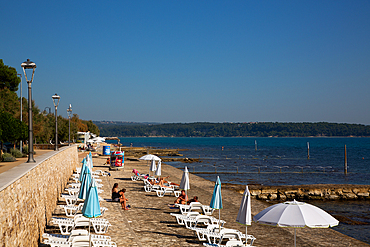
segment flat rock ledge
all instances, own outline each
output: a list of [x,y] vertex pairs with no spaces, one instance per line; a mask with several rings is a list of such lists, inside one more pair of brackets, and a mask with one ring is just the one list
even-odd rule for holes
[[[283,201],[296,199],[297,200],[303,200],[301,199],[310,200],[370,200],[370,185],[353,185],[331,184],[316,184],[314,185],[286,186],[257,186],[253,185],[249,186],[249,189],[252,197],[261,200],[274,200]],[[244,186],[232,185],[228,185],[228,188],[238,191],[239,193],[243,193],[245,188]]]

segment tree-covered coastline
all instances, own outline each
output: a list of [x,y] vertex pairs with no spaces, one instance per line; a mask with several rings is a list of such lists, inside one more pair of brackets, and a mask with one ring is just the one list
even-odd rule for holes
[[337,137],[341,136],[346,137],[350,136],[359,137],[370,137],[370,126],[358,124],[334,123],[323,122],[311,123],[306,122],[302,123],[259,122],[255,123],[211,123],[207,122],[187,123],[148,124],[123,124],[93,122],[99,127],[101,136],[134,137],[162,136],[165,137],[250,137],[248,136],[262,137]]

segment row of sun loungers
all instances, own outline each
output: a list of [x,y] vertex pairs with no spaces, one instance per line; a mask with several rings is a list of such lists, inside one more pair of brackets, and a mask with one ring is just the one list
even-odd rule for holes
[[[238,230],[226,228],[224,227],[225,221],[218,219],[210,215],[214,212],[213,211],[209,211],[208,206],[202,204],[198,202],[193,202],[189,205],[185,205],[175,204],[179,207],[180,213],[171,213],[172,216],[176,217],[176,220],[179,225],[184,225],[188,229],[194,231],[199,241],[206,241],[205,246],[229,246],[227,247],[236,246],[252,246],[255,239],[252,235],[247,235],[247,236]],[[221,245],[223,241],[227,241],[225,245]],[[246,245],[244,244],[250,242]]]
[[[70,183],[68,188],[64,189],[68,192],[68,195],[61,195],[66,201],[67,205],[60,205],[60,207],[64,209],[66,216],[72,218],[67,218],[53,217],[50,222],[52,224],[58,227],[61,234],[56,234],[44,233],[43,235],[44,243],[49,245],[52,247],[72,247],[83,246],[106,247],[113,247],[117,246],[116,243],[111,241],[111,237],[106,235],[97,235],[100,234],[106,234],[111,225],[108,220],[101,218],[87,218],[80,214],[77,213],[82,210],[84,203],[80,203],[76,205],[78,201],[81,201],[78,196],[80,185],[78,181],[81,169],[77,167],[77,172],[71,176],[75,183]],[[95,178],[95,181],[101,181],[98,175],[105,176],[108,174],[101,171],[96,171],[92,173]],[[94,230],[95,234],[90,234],[86,229],[77,229],[82,227],[85,228],[90,227]],[[100,207],[102,216],[108,209],[104,207]],[[102,184],[97,184],[97,188],[101,188]],[[98,193],[103,191],[99,189]],[[101,202],[103,199],[99,197]]]
[[[203,205],[198,202],[193,202],[189,205],[177,204],[174,206],[179,208],[179,213],[171,213],[171,216],[175,216],[177,224],[185,226],[188,230],[193,230],[199,241],[205,241],[204,246],[215,247],[229,247],[244,246],[253,247],[253,244],[255,237],[251,235],[247,235],[247,236],[238,230],[226,228],[224,227],[225,221],[216,218],[211,215],[215,211],[207,205]],[[150,183],[148,179],[155,179],[145,175],[141,175],[134,168],[133,173],[135,174],[131,177],[132,181],[143,181],[144,185],[144,190],[147,192],[156,192],[158,197],[162,197],[166,194],[173,193],[177,198],[180,194],[180,191],[178,187],[174,186],[165,187]]]

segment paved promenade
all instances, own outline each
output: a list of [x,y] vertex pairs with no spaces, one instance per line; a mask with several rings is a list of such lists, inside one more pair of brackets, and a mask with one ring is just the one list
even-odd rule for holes
[[[120,204],[104,201],[100,205],[109,209],[104,216],[112,224],[107,233],[118,246],[202,246],[193,232],[182,226],[178,226],[174,217],[169,214],[178,210],[169,209],[168,204],[173,203],[175,196],[169,195],[159,199],[154,192],[146,193],[143,189],[143,181],[131,181],[132,169],[136,169],[142,173],[148,173],[149,167],[145,161],[125,161],[125,171],[109,171],[113,175],[109,177],[102,177],[104,191],[101,196],[105,199],[111,199],[111,189],[114,183],[119,183],[119,189],[127,188],[126,196],[129,200],[130,210],[126,211],[122,210]],[[331,229],[297,229],[297,246],[370,246],[362,242],[346,236]],[[248,233],[256,236],[255,246],[293,246],[293,229],[280,228],[260,225],[253,222],[248,228]],[[224,209],[221,210],[221,219],[226,221],[225,227],[232,228],[245,232],[245,226],[239,224],[235,221],[239,208],[242,195],[234,191],[223,189],[222,193]],[[190,183],[191,189],[188,193],[190,199],[196,195],[203,204],[209,204],[212,196],[214,183],[190,174]],[[183,171],[162,163],[162,176],[170,176],[169,180],[176,183],[180,183]],[[108,171],[108,167],[104,165],[106,157],[93,158],[94,170],[103,170]],[[252,215],[256,214],[268,206],[266,203],[252,199]],[[213,214],[218,218],[218,210]]]

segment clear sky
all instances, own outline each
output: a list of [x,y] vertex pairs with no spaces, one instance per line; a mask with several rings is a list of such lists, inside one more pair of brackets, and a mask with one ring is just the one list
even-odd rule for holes
[[[58,114],[67,117],[66,108],[72,103],[73,111],[85,120],[116,120],[142,122],[247,122],[253,121],[292,122],[315,122],[319,121],[370,124],[370,1],[361,0],[355,1],[246,1],[149,1],[2,1],[0,8],[0,58],[23,74],[20,64],[28,58],[37,64],[33,87],[33,98],[41,110],[53,106],[51,96],[57,92],[61,97]],[[23,76],[23,96],[27,97],[27,86]]]

